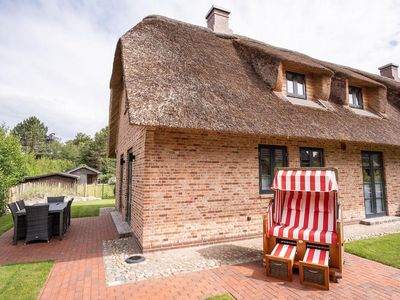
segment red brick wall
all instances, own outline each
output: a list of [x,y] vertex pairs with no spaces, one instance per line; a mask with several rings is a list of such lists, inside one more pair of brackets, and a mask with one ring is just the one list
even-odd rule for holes
[[[117,142],[117,151],[116,155],[117,159],[117,167],[116,174],[117,178],[116,189],[116,208],[119,209],[120,191],[120,167],[119,160],[122,154],[123,154],[125,162],[123,166],[123,173],[122,204],[121,214],[125,218],[126,214],[127,204],[126,196],[127,198],[127,167],[128,163],[127,154],[128,150],[131,149],[136,158],[132,163],[132,187],[131,210],[131,224],[134,236],[142,245],[143,241],[143,185],[144,169],[145,141],[146,129],[145,127],[129,125],[128,114],[125,109],[125,101],[122,101]],[[123,100],[125,96],[123,92]]]
[[[133,164],[133,181],[131,215],[131,224],[134,235],[146,250],[190,244],[206,243],[216,240],[241,238],[258,235],[262,232],[262,207],[266,205],[270,196],[259,194],[258,144],[287,145],[289,166],[299,167],[299,147],[319,147],[324,149],[325,165],[338,168],[339,174],[340,198],[343,204],[343,216],[346,222],[356,222],[365,217],[362,181],[361,158],[361,150],[383,151],[386,181],[387,207],[390,215],[400,214],[400,148],[360,145],[346,143],[346,149],[342,149],[341,142],[282,139],[187,130],[158,129],[129,125],[128,116],[125,110],[125,101],[122,100],[116,158],[123,154],[125,158],[122,199],[122,216],[126,215],[127,152],[131,148],[136,158]],[[116,207],[119,208],[119,197],[120,167],[117,163]]]
[[386,188],[388,211],[390,215],[400,215],[400,150],[388,149],[384,153],[384,162],[385,172]]
[[[187,244],[204,243],[221,239],[231,239],[259,235],[262,231],[261,220],[263,211],[262,207],[267,204],[269,195],[259,195],[258,171],[258,144],[287,145],[289,155],[289,167],[299,167],[299,146],[324,147],[325,164],[339,169],[340,198],[343,204],[343,216],[346,221],[357,221],[365,217],[362,181],[361,160],[361,150],[383,151],[387,186],[388,208],[389,214],[399,214],[400,198],[400,152],[399,148],[373,147],[347,144],[344,151],[340,143],[303,140],[277,139],[206,132],[165,129],[146,130],[144,183],[143,192],[143,245],[145,250]],[[252,218],[249,222],[246,217]]]

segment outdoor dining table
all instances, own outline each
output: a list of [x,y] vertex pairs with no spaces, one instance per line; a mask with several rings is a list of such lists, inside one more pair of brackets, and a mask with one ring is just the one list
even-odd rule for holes
[[[59,214],[59,240],[63,240],[64,228],[64,214],[68,204],[68,202],[58,202],[56,203],[48,203],[49,207],[49,214]],[[17,240],[17,234],[18,230],[17,225],[18,227],[18,222],[15,222],[14,234],[13,239],[13,243],[16,244]],[[22,209],[17,212],[16,213],[16,217],[25,216],[26,214],[26,209]],[[39,204],[34,204],[35,206],[38,205],[44,205],[44,203],[37,203]]]

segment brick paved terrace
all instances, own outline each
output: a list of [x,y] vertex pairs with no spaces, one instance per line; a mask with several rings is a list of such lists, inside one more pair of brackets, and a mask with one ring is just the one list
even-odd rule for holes
[[218,294],[229,293],[238,299],[302,298],[347,299],[353,298],[360,299],[394,299],[400,295],[400,270],[347,254],[343,277],[339,284],[331,283],[330,291],[323,291],[308,287],[304,287],[299,284],[299,277],[295,275],[292,282],[285,282],[267,277],[260,261],[253,262],[232,266],[222,266],[217,268],[163,278],[153,279],[109,287],[106,285],[103,252],[103,241],[113,239],[117,236],[109,214],[101,216],[88,218],[73,219],[71,227],[64,240],[52,239],[50,243],[31,244],[26,246],[20,241],[17,246],[11,245],[12,229],[0,237],[0,264],[35,261],[52,259],[56,262],[40,295],[39,299],[201,299]]

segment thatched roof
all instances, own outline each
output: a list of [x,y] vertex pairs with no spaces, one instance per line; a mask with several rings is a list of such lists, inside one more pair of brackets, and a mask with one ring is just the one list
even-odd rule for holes
[[[303,54],[279,48],[244,37],[233,35],[218,35],[205,28],[158,16],[149,16],[122,36],[117,45],[110,85],[112,89],[110,105],[110,155],[114,156],[120,106],[121,92],[125,86],[126,92],[126,101],[124,109],[128,109],[130,123],[135,125],[198,129],[238,133],[293,137],[305,137],[330,140],[351,141],[400,146],[400,105],[396,104],[400,90],[399,84],[379,76],[317,60]],[[300,66],[314,73],[335,78],[339,81],[343,78],[351,78],[389,92],[385,118],[372,118],[356,114],[349,109],[331,99],[330,110],[325,110],[296,105],[283,100],[273,92],[278,67],[280,63],[293,64]]]

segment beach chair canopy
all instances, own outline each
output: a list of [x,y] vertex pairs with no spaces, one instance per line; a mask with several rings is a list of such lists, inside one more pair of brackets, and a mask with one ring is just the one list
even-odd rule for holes
[[306,192],[329,192],[338,190],[335,171],[327,169],[328,170],[277,170],[274,179],[272,186],[274,190]]

